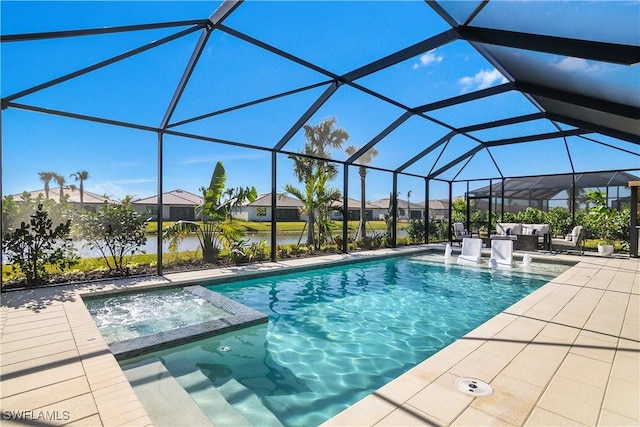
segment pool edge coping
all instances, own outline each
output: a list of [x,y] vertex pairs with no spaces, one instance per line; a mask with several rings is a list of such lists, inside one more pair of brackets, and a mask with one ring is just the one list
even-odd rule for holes
[[[16,319],[10,315],[23,316],[27,313],[34,319],[38,319],[42,313],[50,313],[50,308],[63,306],[63,311],[67,313],[67,324],[75,340],[77,359],[82,362],[84,377],[89,386],[97,408],[82,419],[105,425],[112,425],[111,421],[116,420],[133,425],[151,425],[150,419],[137,400],[119,365],[105,343],[81,299],[80,294],[91,294],[110,286],[117,292],[130,288],[158,287],[164,285],[179,285],[179,281],[202,280],[202,274],[195,274],[200,277],[169,282],[164,278],[155,277],[153,281],[148,278],[141,283],[115,283],[103,284],[88,283],[81,286],[75,284],[71,285],[3,293],[0,321],[2,327],[3,339],[7,319]],[[575,265],[591,258],[590,256],[575,256],[556,255],[552,258],[543,257],[552,262],[560,261]],[[102,375],[107,375],[107,371],[113,378],[109,381],[117,382],[123,396],[114,395],[114,387],[95,377],[96,373]],[[411,248],[398,250],[398,255],[420,252],[424,250],[439,251],[444,250],[444,245],[435,245],[430,248]],[[314,264],[341,261],[330,256],[326,257],[313,258]],[[285,261],[276,268],[279,272],[273,274],[282,274],[289,267]],[[370,254],[374,256],[358,257],[358,260],[374,259],[387,254]],[[129,405],[126,412],[114,403],[121,401]],[[629,257],[608,258],[615,263],[630,259]],[[83,341],[90,339],[92,332],[100,337],[91,343]],[[108,401],[100,396],[107,391],[112,392]],[[632,271],[638,281],[640,265]],[[219,274],[218,269],[206,271],[209,274]],[[30,393],[42,387],[37,387],[20,393]],[[132,407],[135,402],[139,403],[137,409]],[[632,262],[638,264],[638,260],[631,258]],[[602,260],[603,265],[608,260]]]

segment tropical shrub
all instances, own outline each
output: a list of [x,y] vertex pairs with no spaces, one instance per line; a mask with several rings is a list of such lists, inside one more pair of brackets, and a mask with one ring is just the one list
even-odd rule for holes
[[248,245],[249,239],[243,238],[229,243],[228,251],[230,259],[237,265],[238,264],[264,261],[267,257],[267,252],[266,241],[263,240],[258,243],[255,242]]
[[433,219],[429,222],[428,229],[430,242],[446,241],[448,238],[448,231],[449,229],[448,220],[438,219]]
[[64,197],[61,202],[46,198],[41,194],[34,198],[29,192],[25,192],[20,196],[20,200],[15,200],[13,196],[9,195],[2,198],[2,231],[15,230],[22,222],[29,223],[31,217],[37,210],[39,206],[42,206],[43,210],[47,212],[48,218],[52,220],[52,224],[55,228],[58,224],[64,223],[73,216],[74,211],[67,202],[68,196]]
[[406,229],[408,239],[411,244],[420,244],[425,242],[425,221],[418,219],[411,219]]
[[571,232],[572,222],[572,218],[571,213],[568,209],[561,207],[550,208],[546,215],[546,220],[542,223],[548,223],[550,227],[549,232],[554,235],[564,235]]
[[452,213],[452,222],[461,222],[466,223],[467,202],[463,199],[454,199],[451,203]]
[[527,207],[524,211],[519,212],[519,222],[526,224],[543,224],[547,220],[545,212],[539,209],[531,207]]
[[40,284],[48,275],[46,267],[51,266],[57,267],[63,271],[77,263],[78,259],[74,254],[75,249],[71,242],[70,236],[71,222],[68,218],[64,223],[55,224],[43,206],[39,204],[28,222],[22,221],[19,226],[11,229],[2,236],[2,252],[15,271],[19,268],[25,279],[27,286]]
[[606,193],[597,191],[589,191],[587,194],[587,200],[595,204],[589,210],[589,222],[591,230],[590,230],[598,240],[598,244],[613,244],[613,239],[616,225],[615,220],[617,216],[617,212],[609,207],[606,202]]
[[97,212],[84,211],[78,215],[78,232],[80,237],[87,241],[86,246],[92,249],[97,249],[101,254],[109,270],[115,272],[128,274],[129,270],[125,264],[128,256],[140,252],[140,247],[146,243],[146,225],[150,218],[135,211],[131,203],[131,199],[127,197],[122,203],[105,203]]

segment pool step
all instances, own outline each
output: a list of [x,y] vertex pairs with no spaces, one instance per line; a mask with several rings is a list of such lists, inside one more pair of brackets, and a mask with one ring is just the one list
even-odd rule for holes
[[176,381],[183,387],[202,410],[211,420],[216,427],[252,427],[251,422],[244,417],[238,410],[232,406],[204,374],[197,369],[187,373],[175,377]]
[[131,384],[142,405],[146,411],[156,427],[172,426],[214,426],[211,421],[183,388],[166,369],[162,363],[156,358],[149,358],[135,364],[122,366],[123,372]]
[[282,427],[282,423],[269,409],[265,407],[263,403],[256,394],[234,379],[231,379],[217,388],[229,403],[247,418],[251,422],[253,426],[268,427]]
[[[249,425],[264,427],[283,427],[278,419],[262,402],[257,395],[236,380],[230,377],[232,370],[225,370],[222,365],[198,363],[183,357],[163,360],[167,368],[181,385],[189,392],[203,388],[214,387],[213,393],[218,393],[240,414],[248,421]],[[208,376],[201,369],[204,365],[217,379],[216,384],[212,383]],[[220,423],[217,419],[211,418],[217,427]],[[203,405],[207,403],[208,396],[203,396]],[[211,413],[203,406],[205,413]],[[201,403],[192,395],[196,403]]]

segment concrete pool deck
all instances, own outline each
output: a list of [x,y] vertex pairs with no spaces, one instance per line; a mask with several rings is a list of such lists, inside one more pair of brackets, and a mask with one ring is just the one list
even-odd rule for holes
[[[573,261],[577,264],[530,295],[377,391],[326,422],[326,426],[484,425],[640,425],[640,258],[552,255],[539,254],[533,258]],[[150,287],[191,282],[206,278],[285,270],[295,266],[368,258],[393,252],[409,253],[420,247],[345,255],[335,255],[215,270],[171,274],[162,278],[152,277],[62,286],[4,293],[0,313],[0,391],[3,426],[17,425],[140,426],[153,425],[85,307],[80,295],[99,291]],[[494,393],[487,397],[475,397],[454,389],[455,381],[461,377],[477,378],[491,384]]]

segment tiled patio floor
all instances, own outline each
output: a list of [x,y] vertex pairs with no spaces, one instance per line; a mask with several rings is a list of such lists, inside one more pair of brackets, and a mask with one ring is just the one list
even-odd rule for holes
[[[566,257],[580,262],[576,266],[445,349],[327,422],[332,426],[475,425],[640,425],[640,259],[584,257]],[[168,275],[165,279],[150,278],[3,293],[0,315],[1,338],[0,368],[1,378],[0,391],[3,426],[26,425],[144,426],[152,423],[101,336],[79,296],[90,291],[184,282],[206,277],[279,269],[302,263],[333,262],[348,256],[338,255],[252,267]],[[490,383],[495,393],[488,397],[474,397],[456,390],[454,384],[458,377],[473,377]],[[356,254],[348,257],[364,257],[368,255]]]

